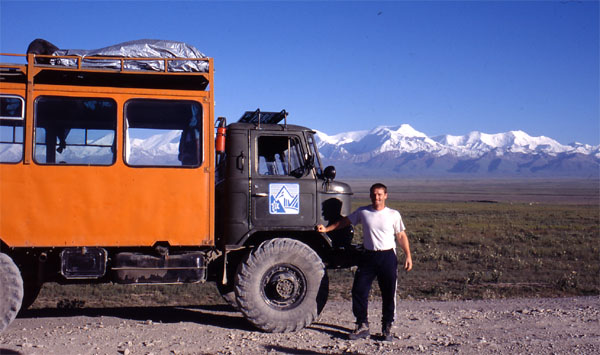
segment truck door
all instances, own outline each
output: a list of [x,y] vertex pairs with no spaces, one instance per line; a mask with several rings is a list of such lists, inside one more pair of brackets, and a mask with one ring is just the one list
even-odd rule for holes
[[305,227],[310,230],[316,223],[315,199],[316,193],[316,180],[312,169],[307,167],[306,160],[308,155],[301,135],[288,132],[275,133],[269,132],[253,131],[251,141],[254,146],[251,173],[251,221],[253,228],[264,229],[287,227]]

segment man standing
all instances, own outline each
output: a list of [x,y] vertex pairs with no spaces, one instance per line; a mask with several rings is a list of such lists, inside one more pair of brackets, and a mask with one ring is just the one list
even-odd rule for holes
[[352,340],[370,337],[368,318],[368,298],[372,283],[377,278],[382,296],[382,334],[385,340],[389,341],[393,340],[391,331],[395,316],[397,272],[396,240],[402,249],[405,255],[404,269],[408,271],[412,270],[412,261],[408,238],[399,212],[384,206],[387,198],[387,187],[379,182],[370,187],[371,205],[359,208],[348,216],[341,219],[326,227],[322,225],[316,226],[319,232],[327,232],[350,225],[363,224],[363,244],[365,251],[359,263],[352,288],[353,312],[356,318],[357,328],[348,336]]

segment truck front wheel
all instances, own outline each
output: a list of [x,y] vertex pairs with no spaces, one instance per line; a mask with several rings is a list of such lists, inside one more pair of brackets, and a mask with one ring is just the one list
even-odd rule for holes
[[299,330],[309,325],[317,318],[327,301],[328,289],[328,281],[325,268],[319,256],[309,247],[303,243],[292,239],[283,238],[265,241],[255,249],[251,251],[239,266],[235,282],[235,289],[239,309],[254,326],[266,332],[286,332]]
[[23,281],[19,269],[10,257],[4,253],[0,253],[0,332],[4,331],[15,318],[21,306],[23,295]]

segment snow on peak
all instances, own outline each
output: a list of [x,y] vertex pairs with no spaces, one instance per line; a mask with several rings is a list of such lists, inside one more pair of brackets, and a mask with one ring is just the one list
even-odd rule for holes
[[423,137],[423,138],[427,137],[425,134],[416,130],[408,124],[403,124],[399,126],[379,126],[375,128],[368,132],[369,134],[384,135],[389,135],[407,137]]
[[317,139],[320,142],[336,145],[344,144],[360,140],[369,132],[367,131],[352,131],[338,134],[334,135],[328,135],[320,131],[315,130]]
[[500,151],[520,153],[529,153],[542,152],[550,154],[557,154],[573,150],[573,147],[565,146],[550,138],[544,136],[532,137],[525,132],[520,130],[509,131],[509,132],[493,134],[488,134],[476,131],[470,132],[469,134],[462,136],[447,135],[435,137],[434,140],[458,151],[462,151],[467,150],[483,152],[494,151]]
[[423,133],[416,130],[411,126],[407,124],[402,124],[397,130],[396,128],[396,133],[400,134],[406,137],[424,137],[422,138],[428,137]]

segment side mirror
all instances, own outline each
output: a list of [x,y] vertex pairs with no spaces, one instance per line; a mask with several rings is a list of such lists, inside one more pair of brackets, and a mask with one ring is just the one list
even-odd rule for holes
[[336,174],[336,170],[334,166],[327,166],[324,171],[324,176],[327,181],[328,182],[333,181],[335,178]]

